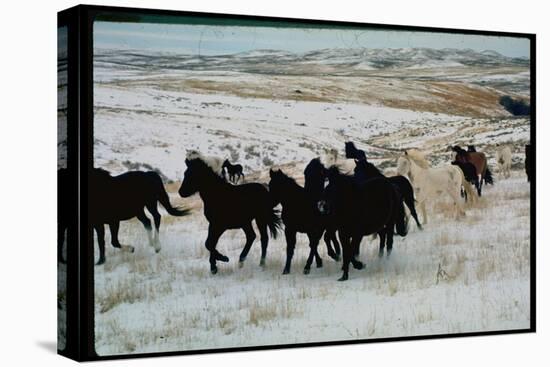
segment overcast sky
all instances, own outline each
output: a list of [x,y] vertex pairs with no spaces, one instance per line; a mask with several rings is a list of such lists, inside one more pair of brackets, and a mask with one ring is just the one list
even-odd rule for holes
[[260,49],[270,49],[301,52],[330,48],[409,48],[422,47],[440,49],[445,48],[472,49],[477,51],[492,50],[511,57],[529,57],[529,39],[522,38],[402,31],[371,29],[360,30],[287,28],[196,25],[104,22],[96,21],[94,25],[94,47],[100,48],[145,50],[208,55],[230,54]]

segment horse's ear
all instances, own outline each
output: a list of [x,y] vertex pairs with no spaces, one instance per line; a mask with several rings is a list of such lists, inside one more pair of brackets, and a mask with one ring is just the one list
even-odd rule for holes
[[408,155],[408,153],[406,149],[404,152],[404,155]]
[[189,165],[189,161],[190,163],[189,159],[186,158],[185,161],[186,165]]
[[270,172],[270,177],[273,178],[274,172],[270,167],[270,171],[269,174]]

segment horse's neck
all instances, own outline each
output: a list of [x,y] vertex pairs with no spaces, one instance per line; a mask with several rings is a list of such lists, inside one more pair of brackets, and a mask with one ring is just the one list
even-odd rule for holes
[[427,169],[421,167],[414,162],[415,161],[410,160],[410,168],[409,177],[412,182],[417,181],[423,177],[427,172]]
[[296,203],[296,198],[303,195],[304,191],[304,188],[294,182],[289,181],[285,183],[285,190],[287,193],[287,195],[283,195],[281,199],[282,204],[285,205],[291,205],[295,203]]
[[225,193],[228,188],[234,186],[224,181],[220,176],[220,178],[212,176],[207,178],[199,190],[199,194],[205,203],[210,202],[211,199],[225,196]]

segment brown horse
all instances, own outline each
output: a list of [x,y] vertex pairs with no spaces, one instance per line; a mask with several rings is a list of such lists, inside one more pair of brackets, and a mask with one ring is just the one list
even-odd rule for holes
[[465,163],[470,163],[474,166],[480,182],[480,185],[478,189],[478,195],[481,196],[481,192],[482,180],[486,175],[488,169],[487,160],[485,154],[481,152],[477,152],[467,151],[458,146],[454,146],[451,148],[456,154],[455,161]]

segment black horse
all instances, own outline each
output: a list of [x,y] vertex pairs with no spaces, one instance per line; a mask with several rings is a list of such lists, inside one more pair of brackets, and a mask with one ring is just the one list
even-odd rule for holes
[[[310,196],[312,200],[318,201],[321,199],[324,192],[328,171],[324,165],[321,162],[319,158],[313,158],[308,164],[304,170],[305,183],[304,186],[306,193]],[[333,253],[337,254],[335,260],[339,261],[341,253],[340,245],[336,235],[336,229],[334,225],[331,221],[324,221],[325,228],[324,241],[325,241],[329,255]]]
[[199,158],[185,160],[187,168],[184,174],[184,178],[178,193],[183,197],[188,197],[198,192],[204,204],[204,214],[209,223],[208,234],[205,244],[210,253],[210,266],[212,274],[217,274],[216,261],[228,262],[229,258],[217,251],[216,246],[221,235],[228,229],[234,229],[241,228],[246,234],[246,243],[240,255],[239,261],[241,266],[247,256],[256,235],[251,222],[255,220],[259,230],[261,241],[261,259],[260,266],[264,266],[269,237],[268,236],[268,227],[272,237],[276,238],[281,222],[278,211],[274,209],[274,201],[266,187],[259,183],[250,183],[239,185],[233,185],[227,182],[213,171],[204,161]]
[[363,160],[367,160],[366,154],[365,151],[356,148],[353,142],[350,141],[345,143],[345,150],[346,158],[350,159]]
[[[481,187],[478,175],[477,175],[475,166],[469,162],[463,162],[454,160],[451,164],[459,167],[462,171],[465,177],[466,181],[467,181],[475,186],[479,196],[481,196]],[[465,190],[464,195],[467,201],[467,195]]]
[[349,276],[349,263],[353,264],[354,268],[359,269],[363,268],[363,263],[355,259],[355,255],[364,235],[379,233],[382,242],[387,239],[388,252],[391,248],[393,243],[394,227],[398,235],[403,236],[407,235],[407,227],[403,201],[393,184],[386,177],[377,177],[359,183],[355,177],[340,173],[337,167],[332,166],[329,170],[329,184],[326,188],[322,199],[319,203],[319,210],[323,213],[327,213],[336,226],[343,249],[343,274],[339,281],[346,281]]
[[[396,176],[388,177],[388,179],[398,190],[416,223],[418,228],[423,229],[419,221],[415,207],[414,190],[410,182],[406,177],[399,175]],[[371,163],[367,161],[356,161],[356,166],[354,170],[354,176],[361,182],[376,177],[385,177],[380,170]]]
[[530,182],[531,176],[531,157],[530,159],[531,153],[531,146],[532,145],[529,144],[525,145],[525,170],[527,177],[527,181]]
[[232,164],[226,159],[223,164],[222,167],[222,171],[225,178],[225,170],[223,169],[226,169],[229,176],[229,181],[233,183],[237,183],[241,178],[244,180],[243,168],[242,165],[238,164],[234,165]]
[[[153,171],[130,171],[117,176],[111,176],[108,171],[96,168],[91,170],[89,180],[89,219],[97,234],[100,254],[98,265],[105,263],[105,253],[104,224],[108,224],[110,228],[113,248],[125,248],[133,253],[134,247],[121,245],[118,238],[119,223],[123,220],[127,220],[136,217],[144,226],[147,231],[150,246],[154,247],[156,252],[160,252],[159,232],[161,221],[161,216],[156,205],[159,201],[170,215],[177,216],[184,216],[189,214],[189,210],[172,207],[159,174]],[[151,221],[145,214],[144,207],[150,212],[154,220],[156,231],[154,238],[152,232]]]
[[[270,170],[270,175],[269,190],[276,203],[281,203],[282,207],[282,219],[285,226],[285,236],[287,244],[287,256],[283,274],[289,274],[296,243],[296,233],[307,233],[309,241],[310,252],[304,270],[304,274],[309,274],[313,258],[315,258],[317,267],[322,267],[322,260],[318,253],[317,248],[320,240],[326,227],[325,223],[328,219],[317,210],[317,203],[320,198],[308,194],[305,189],[296,183],[296,181],[279,170]],[[327,248],[329,256],[337,261],[337,257],[329,243],[327,243]]]

